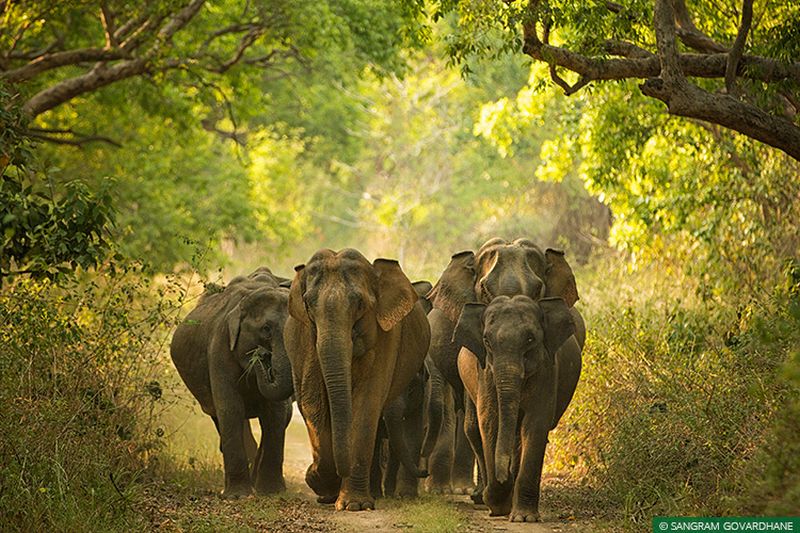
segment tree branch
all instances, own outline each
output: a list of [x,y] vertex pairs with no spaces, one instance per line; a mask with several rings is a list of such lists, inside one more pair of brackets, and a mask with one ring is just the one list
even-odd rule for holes
[[[155,42],[139,57],[111,65],[99,63],[87,73],[62,81],[37,93],[24,104],[23,111],[32,118],[76,97],[118,81],[145,73],[151,68],[151,63],[158,55],[163,47],[169,44],[174,34],[182,29],[198,12],[206,0],[192,0],[171,17],[157,33]],[[155,18],[150,17],[119,46],[122,51],[129,52],[139,46],[141,36],[148,25],[153,25]],[[182,63],[173,61],[164,63],[162,69],[175,68]]]
[[[51,129],[29,128],[27,132],[29,136],[40,140],[44,142],[81,147],[85,144],[93,142],[103,142],[119,148],[121,148],[122,144],[108,137],[99,135],[90,135],[77,132],[71,129]],[[61,137],[66,134],[71,135],[71,137]]]
[[101,66],[93,69],[85,74],[65,80],[39,92],[31,98],[24,104],[23,111],[32,118],[82,94],[93,91],[117,81],[141,74],[147,71],[147,61],[143,59],[127,60],[112,66]]
[[[656,0],[654,21],[657,43],[658,55],[646,55],[635,49],[613,41],[606,44],[625,58],[598,58],[585,56],[562,47],[552,46],[539,40],[533,17],[523,25],[523,51],[532,58],[576,72],[586,81],[601,80],[646,79],[639,87],[644,95],[662,100],[672,115],[698,119],[723,126],[782,150],[794,158],[800,161],[800,129],[791,121],[779,116],[774,116],[755,106],[728,96],[711,94],[689,82],[688,77],[725,79],[730,55],[726,53],[700,54],[679,54],[677,44],[676,17],[684,16],[673,11],[673,0]],[[781,80],[800,81],[800,62],[785,63],[762,57],[742,55],[734,67],[738,76],[768,83]],[[677,0],[676,4],[681,7],[683,3]]]
[[21,67],[0,74],[0,78],[12,83],[16,83],[28,80],[48,70],[64,66],[75,65],[83,62],[96,61],[106,61],[126,58],[127,56],[122,50],[116,49],[85,48],[85,49],[72,50],[42,55],[36,59]]
[[739,61],[742,57],[748,34],[752,22],[753,8],[753,0],[743,0],[741,20],[736,39],[728,55],[725,74],[725,83],[728,94],[735,96],[737,92],[736,83],[736,72]]
[[106,41],[106,48],[111,48],[116,46],[117,42],[114,36],[115,30],[115,25],[114,18],[105,1],[102,1],[100,9],[100,19],[104,30]]
[[729,48],[715,41],[698,29],[693,22],[685,3],[685,0],[672,0],[674,15],[674,19],[677,25],[676,33],[683,43],[697,51],[704,53],[726,53]]

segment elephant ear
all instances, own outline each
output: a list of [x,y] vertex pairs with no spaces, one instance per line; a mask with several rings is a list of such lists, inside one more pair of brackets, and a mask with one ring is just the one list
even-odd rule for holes
[[572,307],[579,298],[574,275],[571,268],[565,259],[564,251],[548,248],[545,253],[546,265],[545,280],[545,297],[558,297],[563,298],[568,307]]
[[396,326],[413,308],[419,298],[410,281],[403,272],[398,262],[394,260],[378,258],[372,263],[378,277],[378,294],[376,306],[377,319],[381,329],[388,332]]
[[433,288],[426,296],[432,304],[433,308],[440,309],[448,319],[454,323],[458,321],[463,306],[468,302],[475,301],[474,285],[475,279],[475,254],[471,251],[462,251],[452,256],[450,262]]
[[427,297],[428,294],[433,288],[431,283],[427,281],[414,281],[412,285],[419,298],[423,308],[426,314],[429,313],[432,308],[432,305],[430,301]]
[[305,264],[295,266],[295,276],[291,283],[290,287],[288,303],[288,309],[290,316],[308,326],[311,322],[303,299],[303,295],[305,291]]
[[544,346],[555,361],[555,356],[558,350],[566,341],[570,337],[575,334],[575,326],[572,315],[569,308],[564,300],[559,297],[546,297],[538,301],[538,304],[543,313]]
[[226,318],[229,340],[229,346],[231,352],[235,349],[239,337],[241,322],[241,305],[237,304],[231,311],[227,313]]
[[464,305],[463,309],[458,320],[454,331],[452,340],[460,347],[465,347],[475,354],[482,369],[485,367],[486,354],[483,339],[483,318],[487,305],[480,303],[471,302]]

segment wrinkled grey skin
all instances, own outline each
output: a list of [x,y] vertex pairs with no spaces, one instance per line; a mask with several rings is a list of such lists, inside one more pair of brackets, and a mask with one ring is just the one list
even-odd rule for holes
[[306,481],[323,503],[336,502],[336,509],[355,511],[374,508],[374,499],[370,493],[370,475],[378,425],[385,408],[403,392],[422,366],[429,342],[430,332],[424,311],[411,284],[396,261],[377,259],[371,264],[356,250],[346,249],[339,252],[323,249],[314,254],[307,265],[297,267],[289,298],[289,316],[284,331],[284,337],[291,362],[298,405],[306,423],[312,447],[313,462],[307,470]]
[[[203,294],[197,306],[175,330],[170,349],[172,359],[181,377],[202,408],[213,420],[220,436],[220,449],[223,455],[225,478],[223,496],[234,497],[250,494],[254,487],[258,493],[271,493],[286,489],[282,471],[284,434],[291,415],[292,380],[289,360],[284,347],[282,332],[287,317],[288,289],[279,286],[280,280],[263,267],[247,277],[234,278],[221,292]],[[249,418],[258,418],[262,429],[261,442],[257,449],[249,426]]]
[[511,521],[537,521],[542,466],[549,431],[555,427],[569,404],[580,376],[582,343],[586,336],[583,322],[576,310],[568,308],[562,298],[544,298],[536,302],[526,296],[519,295],[512,298],[501,296],[493,299],[490,304],[467,304],[463,310],[455,331],[456,342],[462,347],[458,359],[459,372],[469,398],[475,404],[483,453],[478,462],[487,482],[482,497],[493,515],[509,515]]
[[[470,444],[481,443],[475,436],[477,432],[477,422],[474,418],[474,407],[465,395],[457,364],[459,350],[452,338],[455,326],[465,304],[472,302],[488,304],[497,296],[525,295],[535,300],[544,297],[562,297],[570,308],[579,299],[573,273],[562,252],[551,249],[543,250],[527,239],[518,239],[512,242],[494,238],[483,244],[477,253],[466,251],[455,254],[428,297],[434,307],[428,316],[432,334],[428,357],[453,391],[456,427],[463,426],[468,436],[471,432]],[[468,472],[471,480],[472,462],[466,463],[463,455],[451,465],[439,464],[440,458],[449,459],[447,454],[436,455],[434,449],[443,447],[439,441],[438,426],[429,426],[423,446],[423,453],[434,451],[427,465],[432,476],[427,481],[435,486],[459,485],[443,476],[439,472]],[[478,503],[481,498],[481,473],[479,467],[479,484],[472,498]],[[474,449],[476,457],[482,456],[481,449]],[[429,419],[443,416],[429,413]],[[447,392],[445,387],[442,393],[446,398]],[[449,439],[448,432],[442,436]],[[455,433],[460,439],[460,431]],[[441,428],[449,427],[442,423]],[[445,445],[445,449],[453,447]]]

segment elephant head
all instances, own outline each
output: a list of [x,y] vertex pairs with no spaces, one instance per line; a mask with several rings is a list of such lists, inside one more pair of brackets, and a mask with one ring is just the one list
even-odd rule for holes
[[325,249],[315,253],[307,264],[296,267],[296,274],[291,286],[289,300],[289,312],[294,319],[302,323],[312,331],[329,403],[334,459],[338,475],[343,478],[350,475],[349,449],[351,440],[352,410],[352,361],[375,351],[379,339],[394,328],[413,308],[419,297],[396,261],[378,258],[371,264],[355,249],[347,249],[337,252]]
[[[259,390],[266,399],[275,401],[289,398],[292,393],[292,374],[283,339],[283,327],[287,317],[288,300],[289,290],[270,286],[259,286],[259,288],[249,291],[225,316],[228,338],[228,347],[245,370],[252,369],[255,373]],[[240,290],[248,290],[244,286]]]
[[490,304],[472,303],[465,305],[454,332],[454,340],[475,354],[481,367],[491,369],[497,393],[498,417],[498,433],[495,451],[495,463],[496,477],[501,483],[508,479],[510,464],[516,442],[518,416],[521,396],[526,379],[554,366],[557,351],[575,332],[575,327],[570,309],[562,298],[546,298],[536,301],[527,296],[518,295],[511,298],[504,296],[496,297]]
[[434,307],[441,309],[452,322],[456,323],[464,305],[469,302],[489,303],[497,296],[525,295],[534,300],[544,297],[561,297],[570,308],[579,298],[573,273],[562,251],[547,248],[544,252],[530,240],[520,239],[510,242],[496,237],[483,244],[476,254],[471,251],[466,251],[453,255],[450,263],[428,296]]

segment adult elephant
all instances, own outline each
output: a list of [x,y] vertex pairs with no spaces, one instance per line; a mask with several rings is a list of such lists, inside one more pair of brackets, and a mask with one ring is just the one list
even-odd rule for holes
[[313,461],[306,472],[306,482],[317,493],[319,502],[336,503],[336,509],[355,511],[374,508],[374,501],[369,489],[370,471],[379,420],[386,406],[403,392],[422,366],[430,338],[429,326],[416,292],[396,261],[377,258],[371,265],[358,250],[346,249],[338,252],[324,249],[314,254],[306,265],[298,266],[290,290],[289,313],[284,336],[288,354],[292,364],[296,397],[307,427],[312,447]]
[[[258,493],[272,493],[285,489],[282,470],[285,429],[291,416],[292,375],[282,336],[288,312],[288,289],[280,286],[280,280],[263,267],[246,278],[235,280],[219,292],[204,294],[196,307],[176,329],[170,347],[171,356],[179,374],[206,414],[212,418],[220,437],[220,449],[223,455],[225,478],[223,496],[236,497],[251,493],[254,487]],[[262,432],[261,442],[256,451],[249,423],[249,418],[259,418]]]
[[455,341],[462,347],[458,357],[459,372],[469,397],[476,407],[483,453],[477,460],[487,482],[482,497],[493,515],[510,514],[510,521],[539,521],[538,507],[543,460],[549,431],[555,428],[571,400],[580,375],[581,353],[585,332],[582,319],[575,309],[569,309],[562,298],[544,298],[536,302],[527,296],[518,295],[512,298],[500,295],[488,305],[475,303],[465,305],[455,331]]
[[[473,302],[487,304],[499,296],[525,295],[535,300],[545,297],[561,297],[570,308],[579,298],[573,273],[562,251],[548,248],[544,251],[530,240],[521,238],[510,242],[499,238],[493,238],[484,243],[477,252],[465,251],[455,254],[428,296],[434,308],[428,315],[432,333],[429,358],[452,389],[457,416],[455,425],[469,431],[472,420],[464,421],[465,411],[468,416],[470,408],[458,370],[458,346],[453,340],[454,329],[465,304]],[[437,465],[433,455],[427,466],[432,475],[429,481],[436,482],[437,472],[460,471],[472,472],[472,456],[466,465]],[[440,436],[434,431],[427,433],[423,451],[431,451]],[[472,497],[480,502],[480,482]],[[463,454],[456,457],[456,461],[465,461]],[[480,449],[474,451],[476,456],[482,456]],[[437,457],[450,459],[446,453]]]

